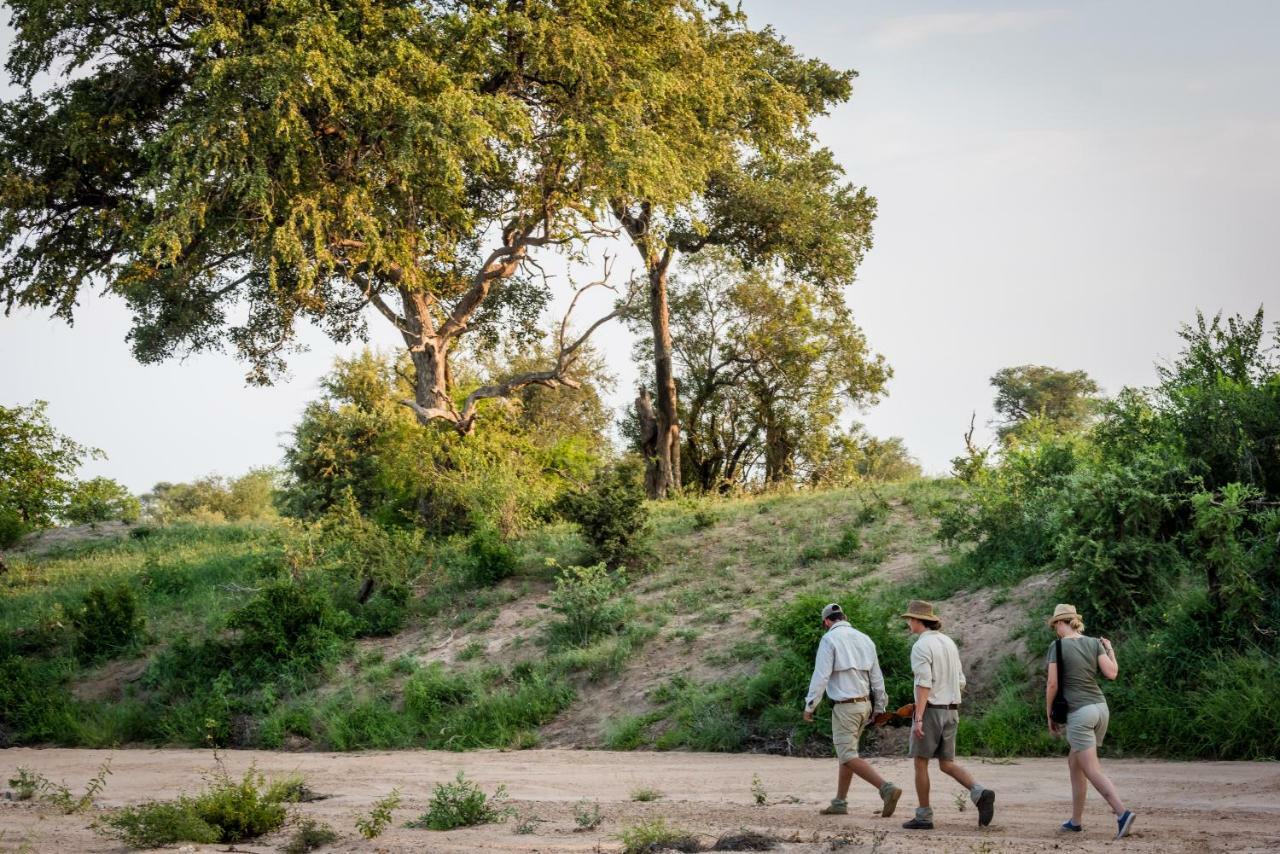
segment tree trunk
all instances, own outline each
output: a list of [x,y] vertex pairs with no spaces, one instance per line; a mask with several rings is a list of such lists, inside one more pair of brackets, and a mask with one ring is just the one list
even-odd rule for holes
[[678,418],[677,390],[674,378],[672,349],[667,292],[667,275],[671,254],[666,252],[649,271],[650,289],[649,300],[654,345],[657,436],[657,456],[659,479],[649,497],[659,499],[680,490],[680,432]]
[[660,468],[658,460],[658,432],[657,417],[647,388],[641,387],[639,395],[635,402],[640,431],[640,450],[645,462],[645,492],[652,497],[657,490],[660,478]]

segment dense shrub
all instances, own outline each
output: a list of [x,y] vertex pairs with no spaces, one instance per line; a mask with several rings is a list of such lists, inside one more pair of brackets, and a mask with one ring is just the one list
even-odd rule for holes
[[93,523],[117,520],[129,523],[136,522],[141,513],[141,502],[123,486],[110,478],[98,477],[87,481],[78,482],[68,496],[67,505],[61,514],[67,521],[75,523]]
[[514,574],[518,565],[516,552],[494,529],[487,527],[480,527],[469,536],[466,549],[465,570],[465,581],[469,586],[480,587],[490,587]]
[[276,784],[268,785],[264,777],[251,767],[238,783],[224,772],[218,774],[209,788],[195,797],[182,797],[174,801],[147,803],[122,809],[107,818],[104,823],[120,838],[132,847],[151,848],[183,841],[202,843],[234,843],[258,837],[275,830],[283,824],[286,816],[284,804],[288,799],[292,788]]
[[[943,531],[954,540],[975,544],[967,559],[972,583],[1008,582],[1048,567],[1062,572],[1060,598],[1082,609],[1092,632],[1115,633],[1122,658],[1122,679],[1108,690],[1115,699],[1109,748],[1228,758],[1277,756],[1276,728],[1245,723],[1248,715],[1276,701],[1269,678],[1254,686],[1249,676],[1274,669],[1280,646],[1280,420],[1280,325],[1268,339],[1261,312],[1251,318],[1203,319],[1181,331],[1185,346],[1177,358],[1159,370],[1160,383],[1151,389],[1128,389],[1102,406],[1100,420],[1083,436],[1022,437],[992,466],[971,470],[966,502],[944,515]],[[996,704],[1013,715],[1013,698],[1003,692]]]
[[127,584],[117,584],[109,587],[97,586],[91,589],[85,597],[82,605],[71,614],[75,654],[81,661],[92,662],[122,654],[136,647],[144,635],[145,622],[139,611],[137,596]]
[[625,587],[625,578],[621,572],[611,574],[604,563],[587,567],[574,566],[561,569],[555,580],[555,586],[550,596],[550,609],[559,617],[549,624],[547,631],[551,643],[574,646],[584,646],[602,635],[619,631],[628,612],[627,604],[620,598]]
[[425,813],[412,825],[440,831],[489,823],[500,820],[507,814],[501,803],[506,799],[506,788],[500,785],[492,796],[488,795],[460,771],[453,782],[437,784]]
[[274,469],[253,469],[238,478],[227,478],[211,475],[189,483],[157,483],[148,494],[142,497],[143,510],[149,518],[158,522],[167,523],[182,520],[209,521],[258,521],[276,518],[275,500],[279,475]]
[[558,505],[562,516],[579,526],[584,537],[592,546],[594,559],[614,568],[638,566],[647,555],[646,540],[650,532],[650,526],[641,466],[637,461],[629,459],[614,466],[601,469],[585,491],[566,493]]

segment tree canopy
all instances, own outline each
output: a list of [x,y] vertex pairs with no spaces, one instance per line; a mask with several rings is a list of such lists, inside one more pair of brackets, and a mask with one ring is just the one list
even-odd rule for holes
[[[6,67],[23,93],[0,107],[0,238],[8,247],[0,294],[6,306],[45,308],[72,320],[81,289],[94,281],[126,299],[135,316],[130,338],[136,357],[149,362],[182,352],[230,346],[249,364],[251,381],[267,382],[283,368],[300,320],[315,322],[340,341],[363,333],[367,305],[395,326],[414,362],[413,395],[405,400],[423,422],[440,418],[469,433],[481,399],[508,396],[529,384],[565,385],[584,338],[565,335],[547,363],[454,400],[449,356],[464,335],[493,337],[533,325],[548,300],[548,285],[533,263],[538,252],[580,252],[618,199],[638,199],[673,209],[706,187],[725,150],[712,131],[738,119],[741,74],[761,71],[741,61],[754,47],[743,18],[718,3],[693,0],[398,3],[220,0],[170,4],[21,1],[11,4],[16,39]],[[792,121],[777,95],[788,81],[764,79],[750,89],[755,123]],[[32,82],[48,71],[66,72],[42,92]]]
[[1085,371],[1065,371],[1041,365],[1023,365],[1000,369],[991,379],[991,385],[996,389],[995,408],[998,415],[998,435],[1003,442],[1011,441],[1027,424],[1034,422],[1057,432],[1070,432],[1085,427],[1098,412],[1100,387]]

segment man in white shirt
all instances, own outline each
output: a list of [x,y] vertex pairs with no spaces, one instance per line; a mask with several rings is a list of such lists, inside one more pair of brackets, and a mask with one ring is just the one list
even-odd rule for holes
[[832,738],[839,763],[837,795],[820,814],[843,815],[848,813],[847,794],[854,774],[877,788],[882,800],[881,816],[891,816],[902,793],[901,788],[884,780],[866,760],[859,757],[858,746],[861,735],[873,712],[885,711],[887,696],[874,642],[864,633],[853,628],[837,603],[830,603],[822,609],[823,626],[828,630],[819,643],[813,674],[806,699],[803,716],[809,722],[824,693],[832,700]]
[[930,785],[928,765],[931,758],[937,758],[940,770],[952,777],[967,789],[977,808],[979,826],[988,826],[994,814],[994,791],[977,784],[971,775],[954,761],[956,734],[961,693],[966,684],[957,649],[953,640],[941,632],[942,623],[930,602],[913,600],[901,616],[907,619],[910,631],[918,637],[910,654],[915,683],[915,705],[909,752],[914,761],[915,783],[919,804],[914,818],[902,826],[908,829],[933,829],[933,812],[929,802]]

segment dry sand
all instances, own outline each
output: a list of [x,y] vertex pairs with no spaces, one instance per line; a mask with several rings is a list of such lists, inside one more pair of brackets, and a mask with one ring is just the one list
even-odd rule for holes
[[[1113,820],[1102,801],[1091,793],[1083,834],[1064,838],[1054,831],[1070,812],[1064,760],[964,761],[978,779],[998,791],[996,817],[990,828],[978,829],[973,805],[957,808],[958,785],[934,771],[935,832],[907,832],[899,826],[912,814],[915,793],[907,791],[894,818],[880,819],[875,791],[856,780],[848,817],[821,817],[815,812],[832,794],[835,761],[745,754],[625,753],[560,750],[485,751],[462,754],[424,751],[340,754],[235,751],[223,753],[229,772],[238,776],[252,763],[270,776],[300,772],[325,799],[298,806],[297,812],[329,822],[343,837],[330,851],[441,852],[506,851],[510,852],[617,851],[619,830],[657,816],[702,836],[708,846],[718,835],[747,827],[780,836],[783,851],[905,852],[1124,851],[1149,852],[1280,851],[1280,763],[1185,763],[1131,760],[1106,761],[1106,768],[1138,817],[1132,838],[1112,843]],[[113,772],[93,811],[65,817],[48,805],[0,801],[0,852],[120,852],[124,846],[90,829],[97,812],[199,789],[214,764],[211,752],[192,750],[91,750],[16,748],[0,751],[0,782],[22,765],[78,791],[108,756]],[[442,833],[403,827],[424,810],[433,784],[451,779],[460,769],[488,791],[505,783],[519,815],[536,817],[531,833],[518,834],[516,821]],[[365,841],[355,833],[353,819],[396,786],[405,794],[392,828],[376,841]],[[277,852],[289,836],[288,828],[264,838],[234,846],[190,846],[185,851]],[[583,799],[599,802],[605,821],[593,832],[575,832],[573,805]],[[906,786],[911,772],[907,760],[895,758],[876,761],[886,776]],[[664,797],[651,803],[632,802],[629,793],[640,787],[656,788]],[[770,803],[757,807],[751,795],[752,776],[758,774]]]

